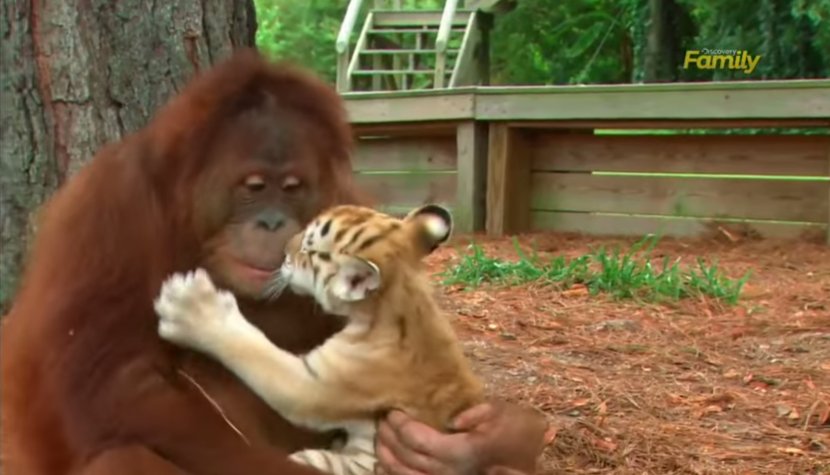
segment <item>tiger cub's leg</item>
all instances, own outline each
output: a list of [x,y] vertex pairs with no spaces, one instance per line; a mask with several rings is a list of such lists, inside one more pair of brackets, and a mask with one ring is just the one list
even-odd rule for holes
[[304,464],[333,475],[370,475],[374,473],[374,468],[377,460],[373,449],[371,452],[355,453],[340,453],[324,450],[308,449],[293,453],[290,458],[296,462]]
[[377,425],[376,421],[354,422],[347,427],[348,441],[339,451],[331,450],[309,449],[293,453],[290,457],[294,461],[311,466],[329,474],[338,475],[370,475],[374,473],[375,465],[377,461],[374,446]]

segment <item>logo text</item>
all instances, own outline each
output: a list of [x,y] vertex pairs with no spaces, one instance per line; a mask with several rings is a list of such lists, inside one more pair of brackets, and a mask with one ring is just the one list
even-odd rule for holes
[[697,69],[711,70],[712,69],[723,69],[740,70],[746,74],[751,74],[756,68],[761,58],[761,55],[751,55],[747,50],[714,50],[705,49],[701,50],[687,50],[684,58],[683,68],[688,69],[693,63]]

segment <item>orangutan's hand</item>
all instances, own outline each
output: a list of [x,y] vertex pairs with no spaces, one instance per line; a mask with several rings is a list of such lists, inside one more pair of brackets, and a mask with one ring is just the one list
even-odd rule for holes
[[543,416],[534,410],[506,403],[485,403],[469,409],[454,419],[453,427],[460,432],[448,434],[437,431],[399,411],[392,411],[379,427],[377,446],[378,463],[377,473],[392,475],[514,475],[534,473],[537,459],[543,448],[546,422]]

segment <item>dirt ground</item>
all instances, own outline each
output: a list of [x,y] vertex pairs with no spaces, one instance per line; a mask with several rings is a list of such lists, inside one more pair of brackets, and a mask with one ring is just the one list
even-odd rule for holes
[[[440,286],[441,298],[469,355],[493,396],[531,405],[546,413],[551,425],[540,474],[830,474],[830,247],[820,244],[767,241],[663,240],[654,250],[693,265],[696,256],[717,260],[726,273],[736,279],[752,268],[753,273],[738,305],[732,307],[713,301],[691,299],[669,304],[645,304],[590,295],[581,287],[564,290],[538,285],[507,288],[491,286],[472,290]],[[546,254],[576,256],[599,244],[629,246],[634,240],[584,238],[576,235],[521,235],[520,242]],[[489,254],[512,260],[518,258],[510,241],[475,237]],[[428,261],[433,272],[439,272],[457,260],[455,248],[439,249]],[[454,243],[462,250],[466,237]]]

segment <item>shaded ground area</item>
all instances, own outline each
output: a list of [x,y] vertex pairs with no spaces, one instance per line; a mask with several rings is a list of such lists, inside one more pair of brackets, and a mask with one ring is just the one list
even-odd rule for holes
[[[564,290],[540,285],[513,287],[486,286],[471,290],[443,286],[438,292],[480,374],[485,377],[493,395],[533,405],[546,413],[552,424],[541,473],[664,474],[830,474],[830,247],[818,244],[766,241],[662,240],[652,254],[680,257],[691,266],[697,256],[717,260],[726,274],[736,279],[752,268],[753,273],[738,305],[730,306],[706,299],[689,299],[671,303],[649,304],[591,295],[579,286]],[[532,235],[520,237],[520,242],[546,254],[576,257],[601,244],[627,248],[634,240],[592,239],[569,235]],[[510,240],[475,239],[489,254],[513,260],[518,258]],[[428,259],[432,271],[439,272],[457,261],[457,251],[446,247]],[[464,250],[464,240],[458,240],[458,250]]]

